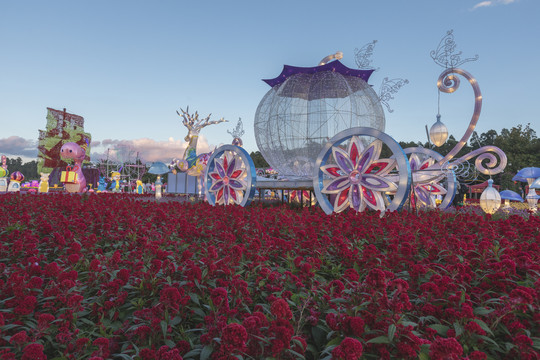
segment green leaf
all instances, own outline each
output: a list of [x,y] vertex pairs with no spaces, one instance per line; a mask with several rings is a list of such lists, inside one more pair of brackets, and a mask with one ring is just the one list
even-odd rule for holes
[[396,328],[395,324],[391,324],[388,329],[388,338],[391,343],[393,341],[396,330]]
[[116,358],[120,358],[130,360],[134,359],[132,358],[134,357],[124,354],[114,354],[113,356],[116,360]]
[[454,322],[453,326],[456,333],[456,337],[461,335],[464,331],[464,329],[458,321]]
[[187,359],[190,358],[196,358],[199,354],[200,356],[202,348],[196,348],[198,349],[194,349],[188,352],[184,355],[183,354],[183,358]]
[[164,341],[165,345],[169,346],[169,348],[174,348],[176,345],[177,344],[173,341],[169,339],[168,339]]
[[199,296],[195,293],[189,293],[189,295],[191,299],[191,301],[197,304],[198,305],[200,305],[199,298]]
[[342,298],[333,298],[335,299],[331,299],[330,302],[335,303],[348,303],[349,301],[349,300]]
[[483,321],[479,319],[473,319],[473,321],[477,323],[483,330],[492,335],[493,335],[493,333],[487,324]]
[[435,330],[440,334],[444,336],[446,336],[446,334],[449,329],[449,327],[445,325],[439,324],[431,324],[433,325],[429,325],[429,327]]
[[211,354],[212,354],[213,350],[213,349],[211,345],[206,345],[202,350],[200,356],[200,360],[205,360],[209,359]]
[[163,319],[160,323],[161,328],[163,336],[164,340],[165,339],[167,334],[167,329],[168,325]]
[[180,316],[176,316],[170,321],[170,325],[174,327],[175,326],[181,323],[182,322],[182,318]]
[[383,344],[387,344],[391,343],[391,342],[387,336],[385,335],[368,340],[367,343]]
[[478,337],[484,340],[489,342],[495,346],[491,347],[489,347],[493,350],[501,352],[502,351],[499,344],[494,340],[489,337],[482,335],[478,335]]
[[312,328],[312,334],[315,341],[315,344],[319,350],[322,349],[322,348],[326,341],[327,332],[325,329],[320,326],[316,326]]
[[337,337],[333,339],[327,343],[325,347],[327,348],[331,346],[335,346],[341,343],[342,339],[338,337]]
[[411,326],[414,327],[418,326],[418,324],[414,322],[410,321],[400,321],[399,323],[403,325],[405,327]]
[[494,309],[490,309],[485,307],[476,307],[473,311],[474,314],[477,315],[486,315],[494,311]]

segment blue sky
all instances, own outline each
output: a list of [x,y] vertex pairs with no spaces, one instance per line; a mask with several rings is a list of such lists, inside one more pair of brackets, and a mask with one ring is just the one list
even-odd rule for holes
[[[138,152],[148,160],[169,160],[182,155],[186,131],[175,111],[188,106],[205,116],[211,113],[214,120],[224,117],[230,122],[204,128],[200,142],[201,151],[232,140],[228,132],[241,116],[245,128],[244,147],[249,151],[257,151],[253,127],[253,118],[259,102],[269,88],[261,79],[273,78],[281,72],[283,65],[314,66],[326,55],[340,51],[344,53],[343,64],[355,68],[354,50],[377,39],[372,65],[379,69],[369,80],[377,92],[384,77],[409,79],[391,103],[393,113],[386,112],[386,132],[400,141],[426,141],[424,125],[432,126],[437,112],[437,77],[443,69],[432,61],[428,53],[435,49],[447,30],[453,29],[457,45],[464,58],[479,55],[479,60],[462,65],[479,81],[484,101],[477,131],[498,130],[529,122],[535,131],[540,131],[540,120],[536,109],[540,51],[540,0],[447,0],[310,1],[292,0],[254,1],[109,1],[12,1],[0,0],[0,155],[35,157],[38,129],[45,129],[47,107],[66,110],[85,117],[85,130],[93,135],[93,161],[109,147],[124,146]],[[462,138],[472,114],[473,94],[469,84],[464,82],[455,94],[441,94],[441,118],[455,138]]]

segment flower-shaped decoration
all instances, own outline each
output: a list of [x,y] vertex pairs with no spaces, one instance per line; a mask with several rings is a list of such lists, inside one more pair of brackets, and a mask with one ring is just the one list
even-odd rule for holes
[[336,146],[332,147],[332,153],[336,163],[322,166],[321,171],[332,178],[321,191],[324,194],[336,195],[334,202],[334,212],[341,212],[350,206],[357,211],[364,211],[367,206],[374,210],[385,211],[385,204],[383,193],[397,191],[397,185],[386,177],[396,166],[396,161],[392,159],[379,159],[383,143],[379,140],[373,141],[365,150],[358,136],[352,136],[346,151]]
[[234,204],[238,204],[242,203],[244,191],[247,189],[247,184],[243,179],[245,176],[246,171],[242,168],[243,164],[242,161],[239,157],[225,153],[222,159],[218,158],[214,158],[214,172],[210,172],[209,175],[212,180],[212,185],[208,191],[215,193],[216,199],[216,204],[222,204],[227,205],[231,203]]
[[441,171],[433,168],[433,165],[437,162],[431,156],[422,161],[416,152],[409,156],[409,161],[411,169],[414,186],[415,201],[421,206],[436,207],[435,196],[440,195],[442,196],[447,194],[447,190],[441,185],[438,182],[445,178],[445,174]]

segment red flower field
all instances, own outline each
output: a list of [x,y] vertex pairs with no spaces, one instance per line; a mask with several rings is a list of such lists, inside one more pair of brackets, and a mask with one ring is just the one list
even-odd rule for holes
[[388,214],[381,219],[378,213],[345,213],[329,216],[317,209],[294,210],[283,207],[212,207],[207,204],[143,201],[135,196],[110,194],[76,195],[32,195],[2,194],[0,234],[0,359],[432,359],[540,359],[540,285],[540,217],[531,215],[528,219],[517,216],[497,220],[475,214],[428,212],[417,215],[405,212]]

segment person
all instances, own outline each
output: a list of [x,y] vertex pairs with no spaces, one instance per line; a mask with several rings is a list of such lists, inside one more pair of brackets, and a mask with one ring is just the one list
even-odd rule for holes
[[455,207],[459,206],[463,206],[463,197],[465,193],[465,186],[460,183],[461,182],[456,182],[456,192],[454,198],[452,202],[452,205]]

